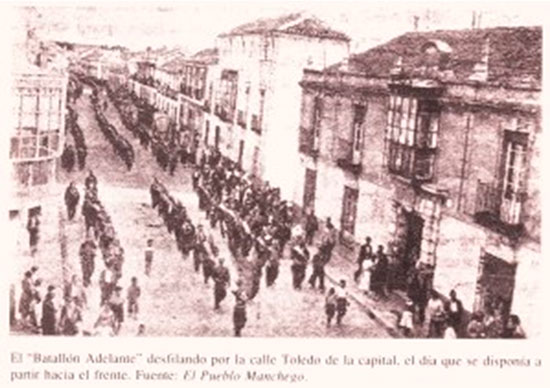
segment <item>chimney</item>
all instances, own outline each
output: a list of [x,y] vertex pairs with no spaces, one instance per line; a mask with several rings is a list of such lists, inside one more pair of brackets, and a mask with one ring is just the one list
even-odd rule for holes
[[472,11],[472,15],[471,28],[474,29],[476,28],[476,11]]
[[490,48],[490,41],[488,37],[485,41],[480,62],[476,63],[473,69],[473,74],[469,78],[470,80],[475,81],[486,82],[488,78],[488,72],[489,68],[488,67]]

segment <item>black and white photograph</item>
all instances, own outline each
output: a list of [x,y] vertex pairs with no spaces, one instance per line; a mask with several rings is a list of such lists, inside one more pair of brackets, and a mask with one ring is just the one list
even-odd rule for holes
[[7,207],[4,251],[9,262],[9,334],[15,336],[360,338],[395,339],[538,339],[542,337],[544,300],[541,243],[541,187],[543,19],[547,13],[520,4],[423,2],[154,2],[90,3],[74,1],[55,5],[14,3],[9,57],[10,105],[5,122],[8,127]]

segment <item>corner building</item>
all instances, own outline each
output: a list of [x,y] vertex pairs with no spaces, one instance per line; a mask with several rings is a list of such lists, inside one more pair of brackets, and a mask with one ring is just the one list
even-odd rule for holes
[[295,200],[295,184],[296,167],[300,162],[297,148],[301,90],[299,84],[305,67],[320,70],[347,57],[349,53],[349,38],[341,32],[335,31],[314,17],[298,13],[271,19],[262,19],[240,26],[218,37],[219,66],[219,77],[215,86],[215,98],[213,111],[209,125],[216,146],[222,154],[241,164],[245,171],[256,177],[269,182],[272,187],[280,187],[283,199]]
[[301,83],[302,91],[299,149],[302,182],[296,188],[298,204],[315,211],[320,218],[331,217],[340,228],[342,243],[351,250],[368,235],[376,245],[391,246],[395,253],[396,271],[393,281],[395,288],[407,291],[406,273],[419,270],[431,287],[446,296],[454,288],[468,311],[485,311],[498,305],[519,316],[529,336],[538,336],[541,331],[541,319],[536,309],[541,295],[540,262],[540,177],[542,29],[517,27],[408,33],[322,71],[306,69]]

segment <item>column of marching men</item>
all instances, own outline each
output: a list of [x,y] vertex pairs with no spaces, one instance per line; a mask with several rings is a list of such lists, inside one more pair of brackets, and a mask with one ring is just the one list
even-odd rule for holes
[[[121,86],[114,90],[108,84],[106,87],[107,95],[117,110],[123,124],[135,137],[139,139],[141,145],[146,149],[150,149],[157,163],[163,171],[167,171],[173,176],[180,161],[184,165],[191,165],[195,163],[195,152],[197,145],[192,143],[191,139],[184,139],[182,144],[177,144],[174,138],[163,141],[157,137],[149,133],[155,125],[154,120],[154,113],[158,111],[152,106],[141,100],[132,92],[125,87]],[[173,132],[174,128],[167,132]]]
[[[18,309],[23,327],[27,330],[45,335],[86,335],[113,336],[119,334],[125,316],[124,305],[129,316],[135,319],[138,313],[138,302],[141,292],[136,276],[132,278],[127,291],[126,298],[122,296],[122,288],[120,284],[124,261],[124,250],[118,238],[110,216],[98,196],[98,184],[95,176],[91,170],[85,180],[85,189],[81,209],[85,227],[85,238],[79,249],[81,277],[75,273],[69,274],[62,287],[50,284],[45,293],[42,289],[42,280],[37,277],[39,269],[35,266],[25,273],[22,283]],[[100,311],[93,327],[83,327],[83,314],[90,306],[90,297],[93,273],[99,271]],[[65,191],[64,198],[67,210],[67,221],[73,221],[81,196],[75,184],[72,181]],[[98,264],[98,250],[101,254],[103,260]],[[144,326],[140,325],[138,334],[143,334]],[[59,296],[58,288],[62,288]]]
[[[336,230],[328,219],[326,236],[311,258],[306,239],[300,229],[293,226],[294,217],[292,207],[280,197],[279,190],[268,185],[257,185],[247,178],[236,164],[220,155],[217,151],[206,151],[193,174],[193,188],[198,196],[200,210],[204,211],[209,225],[198,224],[196,228],[182,204],[173,197],[156,177],[150,188],[152,207],[157,209],[169,232],[174,234],[178,247],[184,259],[193,255],[193,269],[204,277],[205,284],[212,278],[214,285],[214,306],[216,310],[226,295],[229,284],[229,273],[219,255],[220,248],[215,245],[211,232],[218,227],[239,272],[233,314],[234,333],[239,336],[246,323],[246,302],[257,297],[264,274],[266,287],[273,287],[279,275],[280,260],[287,256],[292,260],[291,269],[293,289],[300,290],[306,277],[306,269],[310,261],[312,267],[309,283],[312,288],[317,286],[324,292],[324,268],[330,259],[336,242]],[[330,289],[326,297],[327,326],[336,315],[336,323],[340,325],[349,305],[345,281],[341,281],[336,287]]]
[[128,170],[131,170],[135,160],[135,154],[132,146],[129,141],[122,136],[117,130],[106,118],[104,113],[107,109],[108,103],[105,97],[101,96],[102,87],[94,80],[88,77],[81,77],[80,80],[84,83],[91,87],[92,93],[90,96],[90,100],[94,109],[95,117],[100,129],[103,133],[105,137],[111,144],[116,155],[118,155],[124,162]]

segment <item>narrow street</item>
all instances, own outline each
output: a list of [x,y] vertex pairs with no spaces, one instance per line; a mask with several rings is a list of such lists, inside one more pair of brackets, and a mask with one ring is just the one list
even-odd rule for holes
[[[179,165],[173,178],[161,170],[149,151],[142,148],[137,140],[123,126],[114,107],[110,105],[105,116],[133,145],[137,157],[132,171],[128,172],[122,161],[117,157],[97,126],[87,90],[75,105],[88,147],[87,167],[83,172],[60,173],[60,182],[64,185],[75,180],[83,196],[83,182],[88,170],[92,169],[98,178],[99,196],[110,215],[125,252],[123,276],[119,283],[124,289],[124,295],[132,277],[137,276],[142,289],[139,320],[126,320],[119,335],[135,335],[139,324],[144,322],[148,336],[231,336],[233,297],[229,292],[219,311],[213,311],[213,286],[204,284],[202,277],[194,273],[191,258],[183,260],[177,249],[174,237],[168,233],[159,216],[150,208],[149,186],[154,175],[160,179],[173,196],[181,200],[195,224],[205,223],[204,215],[198,211],[197,198],[190,185],[190,171]],[[290,276],[290,260],[282,260],[278,281],[272,289],[265,288],[263,278],[260,292],[247,308],[248,321],[242,335],[257,337],[293,336],[298,337],[386,337],[388,333],[367,316],[364,311],[352,303],[341,327],[325,328],[324,295],[317,291],[307,289],[297,292],[292,288]],[[67,267],[70,273],[80,274],[78,250],[84,238],[84,221],[78,212],[75,220],[66,224],[68,260]],[[91,330],[99,309],[99,293],[98,278],[103,265],[101,256],[98,252],[92,284],[88,289],[88,309],[85,314],[83,330]],[[155,255],[151,277],[144,276],[144,255],[145,243],[148,238],[154,239]],[[238,278],[224,239],[215,231],[214,236],[221,249],[220,256],[226,259],[226,264],[230,267],[232,288]]]

